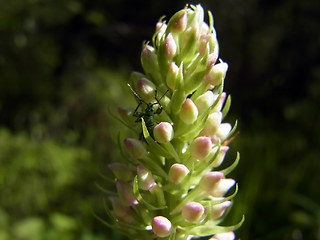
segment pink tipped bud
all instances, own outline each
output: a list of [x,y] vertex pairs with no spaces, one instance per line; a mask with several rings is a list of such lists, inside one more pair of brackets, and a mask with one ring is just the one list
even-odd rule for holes
[[125,182],[121,180],[117,180],[116,182],[116,186],[118,194],[119,197],[123,205],[124,204],[126,206],[130,206],[137,205],[138,203],[137,199],[135,198],[131,184]]
[[136,89],[139,96],[146,102],[150,102],[153,100],[154,100],[155,95],[155,91],[156,87],[151,81],[145,78],[141,78],[137,81],[136,85]]
[[222,197],[228,192],[230,188],[234,186],[235,182],[235,180],[233,179],[222,179],[217,183],[215,184],[214,188],[211,189],[210,194],[211,196],[220,198],[221,197]]
[[156,184],[153,177],[151,172],[142,165],[140,164],[138,164],[137,167],[137,172],[139,183],[139,187],[144,190],[148,190],[154,186],[156,185]]
[[152,221],[152,230],[156,236],[161,237],[166,237],[170,235],[172,230],[172,225],[170,221],[166,218],[162,216],[156,216],[158,217],[154,217]]
[[166,38],[165,41],[165,54],[167,58],[167,59],[171,59],[176,55],[177,51],[177,46],[173,37],[171,33],[169,33]]
[[123,206],[120,202],[120,199],[116,198],[118,197],[111,196],[109,197],[108,197],[112,204],[112,207],[115,217],[119,219],[128,223],[134,223],[135,221],[134,214],[130,208],[130,207]]
[[214,65],[213,66],[209,72],[204,78],[205,81],[213,85],[219,85],[225,77],[228,68],[228,64],[223,62],[219,63]]
[[172,29],[173,32],[182,32],[186,29],[187,23],[187,14],[185,10],[183,10],[175,14],[172,18],[173,22]]
[[232,203],[230,202],[232,201],[226,201],[224,202],[223,202],[219,204],[214,205],[211,210],[212,210],[211,214],[211,218],[214,219],[216,219],[220,217],[224,214],[225,210],[230,207]]
[[133,82],[133,85],[136,85],[136,83],[139,79],[147,77],[145,75],[139,72],[133,71],[132,73],[131,71],[130,80],[132,84]]
[[173,129],[171,124],[167,122],[162,122],[155,126],[153,131],[154,137],[157,142],[162,143],[170,142],[173,138],[174,134]]
[[218,129],[217,133],[215,134],[219,137],[222,142],[226,139],[230,132],[232,128],[231,124],[229,123],[222,123]]
[[155,50],[152,46],[145,44],[143,47],[143,49],[141,55],[141,61],[143,68],[146,73],[151,73],[157,71],[158,71],[158,64],[157,53],[156,55]]
[[143,158],[147,155],[147,151],[142,142],[137,139],[131,138],[126,138],[125,140],[124,138],[124,143],[128,150],[131,156],[135,159]]
[[208,137],[198,137],[191,143],[190,148],[190,154],[195,158],[201,160],[208,156],[212,148],[212,143],[210,138]]
[[199,183],[199,187],[210,195],[211,195],[212,190],[213,190],[219,181],[223,178],[224,174],[220,172],[212,171],[214,172],[209,172],[204,175],[201,179]]
[[233,240],[235,239],[235,235],[234,232],[228,232],[226,233],[222,233],[216,234],[208,240]]
[[208,55],[207,66],[209,68],[215,64],[218,58],[219,52],[219,48],[218,44],[216,44],[213,52]]
[[175,88],[175,86],[179,72],[179,67],[173,62],[171,62],[169,68],[166,79],[167,86],[172,89],[174,90]]
[[130,181],[134,178],[135,174],[133,171],[126,166],[122,164],[118,163],[110,163],[112,164],[108,164],[109,169],[112,171],[116,178],[125,181]]
[[212,91],[207,91],[207,92],[201,95],[196,99],[195,104],[200,114],[204,112],[210,108],[213,104],[215,100],[215,97]]
[[[217,112],[220,111],[226,99],[227,95],[225,92],[222,92],[221,96],[218,103],[217,104],[213,109],[213,112]],[[216,96],[219,97],[219,95]]]
[[191,124],[195,122],[197,120],[198,114],[198,110],[196,106],[193,101],[189,98],[187,98],[183,104],[180,113],[180,118],[183,122],[187,124]]
[[173,164],[170,169],[169,172],[169,181],[170,181],[177,184],[181,182],[190,171],[188,169],[185,165],[179,164]]
[[213,167],[217,167],[221,165],[224,159],[226,154],[229,149],[229,147],[227,146],[221,146],[220,151],[217,156],[216,158],[213,162],[211,166]]
[[186,220],[192,222],[194,222],[199,221],[202,216],[204,212],[204,208],[200,203],[196,202],[190,202],[186,204],[185,204],[183,208],[182,209],[182,217]]
[[201,135],[208,136],[214,136],[215,134],[219,128],[222,120],[222,113],[220,112],[215,112],[211,114],[210,114],[207,119],[204,126],[203,130],[201,131]]

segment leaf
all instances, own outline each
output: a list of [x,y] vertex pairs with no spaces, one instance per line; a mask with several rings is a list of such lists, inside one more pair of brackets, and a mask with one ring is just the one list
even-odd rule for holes
[[221,112],[222,112],[223,117],[222,119],[226,118],[225,117],[229,111],[231,104],[231,95],[228,95],[227,99]]
[[237,152],[237,156],[234,162],[228,167],[220,171],[221,172],[225,175],[229,174],[231,172],[235,169],[239,162],[240,158],[240,154],[241,153]]
[[244,219],[244,215],[240,222],[234,225],[230,226],[217,226],[215,221],[208,221],[206,224],[195,227],[190,230],[191,229],[188,229],[188,233],[192,235],[199,236],[208,236],[220,233],[226,233],[224,232],[234,231],[240,227],[243,223],[245,218]]

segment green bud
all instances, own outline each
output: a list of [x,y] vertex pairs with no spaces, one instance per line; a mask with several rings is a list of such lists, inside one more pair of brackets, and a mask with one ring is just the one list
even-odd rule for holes
[[146,73],[152,73],[157,72],[159,68],[158,64],[157,53],[156,55],[155,50],[152,46],[145,44],[144,43],[143,49],[141,55],[141,63],[143,68]]
[[171,62],[169,68],[166,78],[166,80],[167,86],[173,90],[175,89],[175,87],[177,79],[179,72],[179,67],[174,63],[176,62]]
[[217,205],[212,206],[211,213],[211,219],[216,219],[220,217],[224,214],[225,210],[230,207],[232,203],[230,202],[232,201],[226,201],[219,204],[215,204]]
[[146,102],[151,102],[154,100],[155,96],[155,92],[156,86],[149,80],[145,78],[141,78],[137,81],[136,85],[136,89],[139,96]]
[[161,122],[154,127],[153,131],[154,137],[157,142],[162,143],[170,142],[173,138],[174,132],[173,134],[173,129],[171,124],[167,122]]
[[185,204],[182,209],[182,217],[186,220],[191,222],[195,222],[199,221],[204,213],[204,209],[203,205],[197,202],[190,202],[186,204]]
[[152,230],[156,236],[161,237],[168,237],[171,233],[172,229],[172,225],[170,221],[165,217],[161,216],[156,216],[158,217],[154,217],[152,221]]
[[125,206],[120,203],[120,199],[114,196],[111,196],[107,198],[111,201],[112,205],[113,212],[116,218],[127,223],[133,224],[136,220],[133,212],[130,207]]
[[133,187],[128,183],[121,180],[117,180],[116,182],[116,186],[118,194],[119,197],[123,205],[124,204],[126,206],[130,206],[137,205],[138,203],[138,202],[134,195],[133,191]]
[[198,137],[191,143],[190,148],[190,154],[195,158],[201,160],[207,157],[209,154],[213,146],[210,138],[208,137]]
[[222,113],[220,112],[214,112],[209,115],[206,121],[203,129],[200,134],[206,136],[214,136],[217,131],[219,128],[221,123],[222,117]]
[[209,72],[204,78],[205,81],[215,86],[220,84],[224,79],[228,68],[228,64],[223,62],[216,64],[212,67],[211,68]]
[[110,163],[112,164],[108,164],[108,168],[112,171],[116,178],[125,181],[130,181],[134,178],[135,174],[133,170],[132,170],[128,167],[125,165],[118,163]]
[[186,175],[188,175],[190,171],[188,169],[185,165],[181,164],[173,164],[170,169],[169,172],[168,177],[169,175],[169,181],[174,182],[172,183],[178,184],[182,182]]
[[208,91],[198,97],[195,102],[195,104],[200,114],[208,110],[213,104],[215,100],[215,97],[212,91]]
[[180,118],[183,122],[187,124],[191,124],[195,122],[197,120],[198,114],[198,110],[196,106],[190,98],[187,98],[183,104],[181,108],[180,114]]
[[148,190],[154,186],[156,185],[156,184],[151,172],[142,165],[140,164],[138,164],[137,167],[137,172],[139,183],[139,187],[144,190]]
[[175,33],[182,32],[186,29],[187,23],[188,22],[187,13],[185,9],[183,9],[173,15],[169,21],[168,26],[168,27],[167,31],[171,31]]
[[167,59],[172,59],[177,53],[177,46],[173,37],[171,33],[169,33],[166,38],[165,41],[165,55]]
[[128,150],[131,156],[135,159],[143,158],[147,156],[148,153],[142,142],[137,139],[131,138],[126,138],[125,140],[124,138],[124,143]]

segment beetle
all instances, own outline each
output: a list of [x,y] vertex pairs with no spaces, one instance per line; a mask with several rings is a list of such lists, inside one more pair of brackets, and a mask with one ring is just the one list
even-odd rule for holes
[[[155,114],[159,114],[162,112],[163,108],[160,102],[162,98],[166,95],[169,90],[167,90],[159,100],[157,97],[157,90],[155,90],[155,98],[156,102],[154,103],[146,103],[133,89],[129,83],[127,85],[135,96],[139,101],[139,103],[135,110],[134,109],[133,116],[136,117],[137,117],[136,122],[142,121],[141,120],[141,118],[143,118],[145,122],[146,126],[151,134],[152,134],[152,131],[151,131],[154,125],[155,121],[154,116]],[[145,108],[144,112],[139,112],[138,110],[142,103],[146,104],[146,108]],[[155,110],[152,108],[156,105],[159,105],[159,107]]]

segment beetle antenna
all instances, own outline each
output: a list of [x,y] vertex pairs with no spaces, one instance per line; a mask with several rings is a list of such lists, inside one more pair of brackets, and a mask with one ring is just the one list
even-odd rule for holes
[[161,107],[160,101],[167,93],[169,90],[168,88],[167,91],[162,95],[160,99],[157,98],[157,90],[155,90],[155,98],[157,102],[152,105],[159,104]]
[[140,102],[147,103],[142,99],[141,98],[133,89],[129,83],[127,83],[127,84],[129,88],[135,96]]

